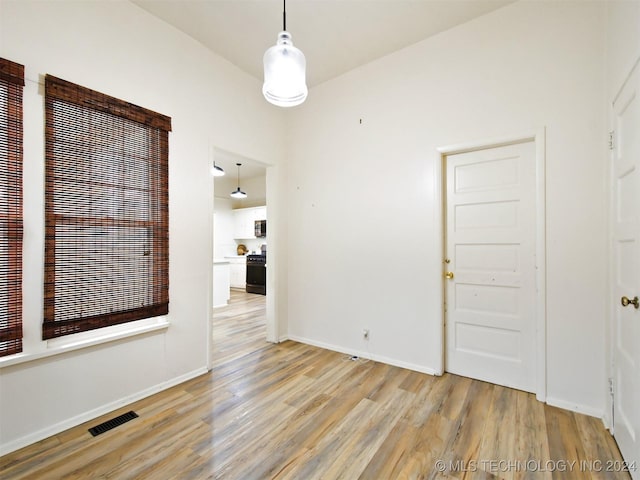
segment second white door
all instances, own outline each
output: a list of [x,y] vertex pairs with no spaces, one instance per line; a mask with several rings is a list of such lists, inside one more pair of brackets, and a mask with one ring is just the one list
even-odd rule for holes
[[531,392],[535,392],[536,382],[536,275],[535,271],[536,205],[536,177],[535,142],[527,142],[446,156],[446,209],[445,274],[446,370],[453,373]]

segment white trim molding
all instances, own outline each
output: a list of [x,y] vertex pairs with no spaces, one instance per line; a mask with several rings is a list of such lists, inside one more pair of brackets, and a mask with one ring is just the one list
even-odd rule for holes
[[39,441],[60,433],[68,429],[92,420],[157,393],[192,379],[203,374],[207,373],[207,368],[203,367],[198,369],[176,377],[115,401],[101,406],[35,432],[29,434],[5,444],[0,445],[0,456],[2,456]]
[[313,340],[303,337],[293,335],[289,335],[289,340],[317,347],[351,356],[356,356],[362,359],[383,363],[389,365],[414,371],[434,376],[438,376],[436,369],[397,360],[387,357],[373,354],[367,351],[346,349],[342,347]]
[[44,342],[46,349],[38,351],[28,351],[5,357],[0,359],[0,368],[12,366],[90,347],[155,332],[165,332],[171,324],[165,316],[117,325],[111,326],[67,336],[51,339]]
[[[444,235],[443,168],[443,163],[446,156],[479,150],[533,141],[535,145],[536,179],[536,335],[536,398],[543,403],[547,400],[547,356],[546,319],[547,315],[546,300],[546,151],[546,130],[544,126],[536,130],[518,134],[450,145],[437,148],[440,158],[438,165],[440,171],[436,178],[436,191],[439,197],[440,205],[439,212],[443,216],[440,225],[440,251],[444,251]],[[442,283],[441,296],[441,314],[442,318],[440,335],[442,339],[442,360],[441,370],[446,371],[445,359],[444,300],[444,283]],[[444,282],[441,273],[437,272],[440,282]]]

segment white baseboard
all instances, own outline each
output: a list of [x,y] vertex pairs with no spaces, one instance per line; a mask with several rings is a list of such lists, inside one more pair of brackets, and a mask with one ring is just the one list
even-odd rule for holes
[[7,454],[34,443],[101,416],[127,405],[184,382],[203,374],[207,373],[207,368],[203,367],[191,372],[179,376],[118,400],[109,403],[66,420],[50,426],[0,446],[0,456]]
[[601,410],[583,405],[578,404],[564,400],[555,398],[553,397],[547,396],[546,401],[547,404],[553,406],[563,409],[571,411],[598,418],[602,420],[604,419],[604,412]]
[[[346,349],[342,347],[301,337],[294,335],[289,335],[286,339],[349,355],[354,355],[363,358],[367,358],[371,360],[431,375],[437,376],[441,375],[436,369],[420,365],[418,365],[383,356],[377,355],[364,351]],[[607,421],[603,411],[595,408],[570,402],[552,397],[547,396],[546,399],[540,400],[552,406],[598,418],[607,426]]]
[[390,365],[435,376],[438,375],[436,369],[420,365],[418,365],[383,356],[377,355],[366,351],[347,349],[343,347],[316,341],[306,338],[293,335],[289,335],[287,339],[294,341],[345,354],[352,356],[353,355],[363,358]]

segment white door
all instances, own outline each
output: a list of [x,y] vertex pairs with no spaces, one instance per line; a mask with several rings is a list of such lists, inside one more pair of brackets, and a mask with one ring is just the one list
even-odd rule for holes
[[[631,474],[640,479],[640,310],[634,303],[640,295],[640,69],[636,68],[614,103],[614,125],[612,205],[613,238],[612,257],[613,268],[612,272],[614,303],[613,361],[614,367],[614,434],[622,454],[627,462],[635,462],[636,471]],[[623,302],[623,298],[629,299],[632,303]]]
[[446,232],[444,269],[450,278],[445,280],[446,370],[453,373],[531,392],[536,390],[536,328],[535,240],[536,236],[536,177],[535,142],[528,142],[446,156]]

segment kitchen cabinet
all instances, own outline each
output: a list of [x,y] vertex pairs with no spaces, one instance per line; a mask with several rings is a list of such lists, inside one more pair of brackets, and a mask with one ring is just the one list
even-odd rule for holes
[[234,222],[234,239],[246,239],[255,238],[254,229],[253,209],[239,209],[233,210]]
[[266,220],[266,206],[259,207],[238,209],[233,210],[232,212],[234,220],[234,239],[252,239],[256,238],[254,228],[256,220]]
[[213,274],[213,307],[218,307],[227,305],[230,298],[230,262],[227,260],[214,259]]
[[257,207],[253,209],[254,211],[254,220],[266,220],[267,218],[267,211],[266,206],[262,206],[264,207]]
[[231,288],[239,288],[243,289],[246,288],[246,257],[242,256],[236,257],[225,257],[229,262],[229,283]]

